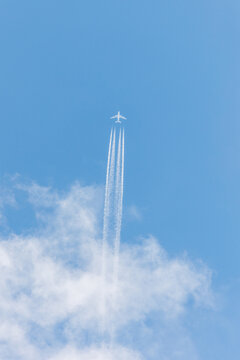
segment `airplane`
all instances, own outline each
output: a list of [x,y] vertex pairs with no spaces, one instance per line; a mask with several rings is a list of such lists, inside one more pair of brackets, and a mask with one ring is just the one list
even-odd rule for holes
[[118,114],[110,118],[113,119],[117,118],[118,119],[114,122],[117,123],[121,123],[120,119],[122,119],[126,120],[126,118],[124,116],[120,115],[120,111],[118,111]]

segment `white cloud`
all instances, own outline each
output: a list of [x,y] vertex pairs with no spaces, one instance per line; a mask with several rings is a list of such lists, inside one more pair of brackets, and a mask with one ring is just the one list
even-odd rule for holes
[[[101,232],[101,192],[98,188],[81,186],[76,183],[68,193],[59,193],[32,183],[29,187],[20,186],[22,190],[26,191],[40,221],[39,227],[29,236],[13,235],[0,239],[0,342],[5,345],[0,347],[0,358],[32,360],[43,359],[59,360],[68,359],[94,360],[143,359],[148,352],[148,359],[159,359],[159,354],[155,357],[153,349],[156,345],[152,340],[147,343],[141,338],[143,333],[160,331],[170,322],[177,321],[178,317],[186,311],[189,300],[194,301],[195,305],[212,305],[212,296],[210,288],[211,272],[202,264],[194,264],[185,257],[170,259],[154,237],[146,239],[140,244],[134,246],[129,243],[122,246],[120,261],[120,272],[115,307],[111,306],[112,292],[111,271],[107,275],[107,309],[112,312],[107,326],[114,324],[116,335],[114,345],[110,348],[98,346],[101,342],[99,334],[102,318],[100,301],[102,288],[101,269],[101,248],[100,244]],[[161,319],[157,325],[151,320],[152,325],[148,322],[155,317]],[[168,359],[184,359],[184,353],[182,357],[171,355]],[[110,265],[112,261],[112,254],[110,250],[107,257]]]
[[14,194],[12,190],[2,184],[1,183],[0,190],[0,226],[7,227],[6,216],[5,218],[4,212],[4,208],[7,206],[15,207],[16,206],[16,202]]
[[57,354],[50,358],[50,360],[80,360],[78,359],[85,360],[124,360],[141,360],[142,358],[140,354],[138,353],[122,347],[112,347],[111,349],[105,348],[96,348],[92,347],[85,350],[77,350],[75,347],[68,346]]

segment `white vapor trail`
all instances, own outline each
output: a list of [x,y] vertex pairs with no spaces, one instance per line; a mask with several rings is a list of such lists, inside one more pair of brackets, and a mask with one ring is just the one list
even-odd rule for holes
[[119,184],[119,192],[118,207],[117,224],[116,233],[115,250],[115,254],[119,254],[120,240],[121,231],[122,219],[123,200],[124,172],[124,140],[124,128],[123,130],[122,137],[121,142],[122,140],[121,149],[121,176]]
[[115,307],[118,281],[119,253],[122,218],[123,196],[124,161],[124,130],[117,131],[118,140],[117,157],[115,155],[116,129],[111,131],[108,156],[107,171],[105,193],[104,220],[103,229],[102,260],[103,293],[102,298],[102,329],[103,333],[108,333],[112,339],[113,337],[113,324],[109,323],[107,330],[106,327],[106,282],[106,263],[107,265],[106,252],[107,248],[109,247],[114,256],[112,257],[114,258],[111,271],[113,275],[111,287],[112,287],[112,295],[110,299],[111,302],[108,311],[109,316],[108,319],[111,319],[111,314],[109,310],[110,309],[114,310]]
[[[114,129],[113,132],[113,141],[111,154],[110,171],[109,178],[108,195],[107,193],[108,198],[109,208],[110,216],[108,220],[108,233],[107,235],[109,236],[112,229],[113,222],[114,220],[112,214],[113,216],[114,210],[114,203],[113,194],[114,190],[115,174],[115,145],[116,129]],[[109,221],[110,219],[110,223]]]
[[116,216],[115,230],[114,253],[114,286],[115,292],[117,288],[118,274],[119,254],[120,244],[121,228],[122,222],[122,217],[123,197],[123,193],[124,171],[124,128],[122,134],[120,129],[120,135],[119,133],[118,155],[117,168],[116,187],[115,192],[116,190]]
[[[119,261],[120,240],[121,232],[122,217],[123,195],[123,190],[124,168],[124,128],[122,133],[121,128],[119,134],[118,147],[118,151],[116,169],[115,194],[115,216],[114,249],[113,272],[113,285],[112,308],[114,312],[116,310],[117,298],[118,283]],[[109,325],[111,325],[110,338],[111,336],[111,343],[113,343],[115,335],[115,327],[113,323]]]
[[121,228],[121,224],[118,222],[121,221],[120,211],[121,213],[121,166],[122,146],[122,135],[121,128],[119,133],[118,150],[117,158],[116,171],[115,192],[115,220],[115,229],[114,250],[114,254],[116,254],[117,247],[119,240],[119,225],[120,225]]
[[104,212],[103,229],[102,252],[102,291],[101,306],[102,320],[101,331],[104,332],[105,330],[106,298],[106,252],[107,244],[109,229],[110,203],[110,193],[112,186],[113,180],[112,182],[113,173],[112,164],[113,154],[115,154],[115,130],[111,130],[108,154],[107,170],[106,177],[105,193]]
[[110,138],[108,154],[107,170],[106,177],[105,194],[104,213],[103,233],[103,244],[105,248],[107,236],[108,223],[109,213],[109,182],[110,164],[112,147],[112,143],[113,129],[111,131]]

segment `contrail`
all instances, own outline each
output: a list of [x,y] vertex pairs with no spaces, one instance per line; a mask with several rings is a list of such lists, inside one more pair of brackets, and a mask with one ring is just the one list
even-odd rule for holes
[[107,171],[106,177],[105,194],[104,210],[103,229],[102,252],[102,296],[101,303],[102,323],[101,325],[103,333],[105,331],[105,327],[106,305],[106,254],[107,244],[109,233],[109,228],[110,208],[111,206],[110,201],[110,197],[113,185],[114,172],[115,150],[115,129],[111,131],[110,138],[108,154]]
[[117,166],[116,191],[116,209],[115,230],[114,253],[114,288],[116,293],[117,287],[118,277],[119,257],[120,243],[121,231],[122,219],[123,197],[124,174],[124,128],[121,135],[121,129],[119,134],[118,155]]
[[108,154],[107,170],[106,177],[105,194],[104,213],[103,232],[103,244],[106,245],[107,233],[108,224],[109,210],[109,195],[108,197],[109,191],[109,182],[110,164],[112,148],[112,144],[113,128],[111,131],[110,138]]
[[124,136],[124,128],[123,131],[121,142],[122,140],[121,149],[121,176],[119,184],[119,193],[118,208],[118,212],[116,237],[115,250],[117,254],[119,252],[120,240],[121,231],[122,219],[123,198],[124,182],[124,145],[125,147],[124,141],[125,143]]
[[[113,282],[112,286],[113,291],[112,296],[112,310],[114,313],[117,309],[116,308],[117,293],[118,285],[119,261],[120,240],[121,232],[122,217],[123,199],[123,193],[124,171],[124,128],[123,132],[119,131],[118,150],[116,170],[115,195],[115,212],[114,247],[113,273]],[[111,343],[113,343],[115,335],[114,323],[112,323],[110,331]]]
[[[111,342],[113,341],[114,333],[114,329],[113,316],[116,309],[116,303],[118,283],[118,277],[120,240],[122,219],[123,195],[124,163],[124,130],[119,129],[118,136],[116,134],[116,128],[111,130],[108,154],[107,170],[105,192],[104,214],[103,229],[102,254],[102,289],[101,310],[102,322],[101,326],[102,334],[105,338],[105,335],[110,336]],[[106,282],[111,280],[108,274],[109,269],[113,276],[111,285],[112,289],[111,295],[107,290]],[[107,259],[107,254],[109,248],[111,255],[110,260],[114,259],[109,268],[109,259]],[[117,141],[118,145],[116,155],[116,136],[118,137]],[[106,307],[107,300],[110,301],[108,309]],[[107,309],[108,311],[108,318],[107,315]]]
[[117,158],[116,171],[115,190],[115,200],[114,198],[115,204],[114,202],[115,212],[115,232],[114,247],[115,249],[116,240],[116,236],[118,231],[119,213],[119,203],[120,199],[121,185],[120,181],[121,181],[120,177],[121,175],[121,164],[122,146],[122,142],[121,138],[122,138],[121,128],[119,133],[118,148]]
[[122,215],[123,192],[123,178],[124,172],[123,174],[124,168],[124,129],[123,132],[123,136],[121,133],[121,129],[120,131],[119,138],[118,151],[117,168],[116,185],[115,189],[116,193],[115,200],[116,201],[115,206],[115,210],[116,215],[115,222],[115,230],[114,253],[114,259],[115,257],[114,266],[115,280],[118,275],[117,272],[117,267],[119,254],[120,240],[121,231]]
[[[110,171],[109,178],[108,195],[107,193],[109,205],[110,225],[108,222],[109,229],[108,227],[108,231],[111,231],[112,229],[112,225],[113,217],[111,216],[114,212],[114,205],[113,192],[115,177],[115,143],[116,131],[114,128],[113,135],[113,141],[111,154]],[[108,236],[109,236],[109,232],[108,232]],[[111,211],[111,215],[110,213]]]

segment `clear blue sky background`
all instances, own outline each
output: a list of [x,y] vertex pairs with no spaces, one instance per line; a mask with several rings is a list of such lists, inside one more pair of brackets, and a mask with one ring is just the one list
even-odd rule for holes
[[[191,258],[200,258],[214,270],[214,285],[224,298],[220,310],[199,322],[192,331],[204,360],[239,359],[240,285],[239,253],[240,249],[240,107],[239,103],[240,65],[240,0],[130,0],[115,1],[111,0],[66,1],[60,0],[1,0],[0,5],[0,42],[1,46],[0,67],[0,176],[18,173],[43,185],[52,185],[63,190],[76,180],[86,183],[104,184],[108,140],[111,123],[110,117],[119,110],[128,118],[126,125],[126,169],[125,206],[137,205],[143,215],[140,223],[124,221],[123,236],[125,240],[151,233],[157,237],[170,254],[178,254],[186,250]],[[15,224],[18,229],[26,222],[24,214],[15,215]]]

